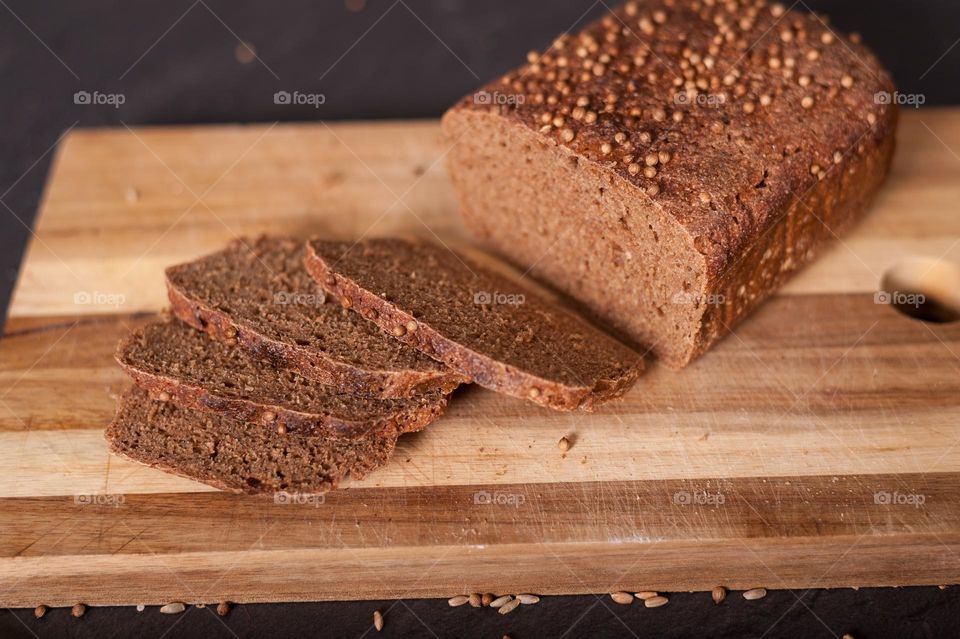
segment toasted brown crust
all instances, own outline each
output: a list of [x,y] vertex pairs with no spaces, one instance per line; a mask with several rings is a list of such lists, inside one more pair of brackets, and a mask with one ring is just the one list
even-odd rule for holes
[[[477,384],[504,394],[529,400],[546,407],[568,411],[578,409],[591,411],[598,405],[621,395],[632,386],[643,370],[642,358],[633,353],[634,362],[617,377],[594,380],[592,385],[562,384],[542,378],[471,349],[447,337],[435,328],[389,301],[364,288],[355,281],[336,271],[316,250],[312,243],[308,241],[304,259],[308,272],[329,292],[341,300],[349,300],[350,307],[405,343],[425,353],[468,377]],[[391,332],[398,326],[406,326],[412,322],[418,328],[414,331],[404,331],[401,336]],[[471,267],[480,272],[485,270],[475,264]]]
[[389,428],[401,433],[419,431],[443,414],[448,397],[439,393],[417,399],[391,401],[406,403],[408,407],[392,413],[384,413],[372,418],[356,419],[329,413],[307,413],[294,410],[287,406],[219,395],[207,388],[181,379],[144,370],[127,355],[142,336],[141,331],[137,331],[120,341],[114,358],[137,386],[146,390],[156,397],[166,395],[168,400],[179,406],[189,409],[216,413],[238,421],[261,424],[265,427],[291,433],[325,433],[332,437],[357,438]]
[[[893,81],[866,46],[837,34],[819,17],[777,5],[648,0],[627,3],[578,33],[561,36],[546,52],[531,54],[529,63],[482,88],[488,100],[466,96],[443,117],[444,130],[455,147],[447,157],[466,223],[485,245],[581,302],[595,317],[672,366],[683,366],[714,343],[860,217],[888,170],[897,118]],[[553,192],[547,206],[527,196],[510,199],[520,181]],[[622,254],[665,254],[664,229],[670,237],[669,258],[652,270],[649,260],[620,260]],[[725,302],[671,308],[674,294]],[[502,143],[502,149],[474,141],[487,135]],[[581,228],[590,233],[589,242],[572,239]],[[637,292],[633,304],[623,301],[632,284]]]
[[257,332],[253,327],[233,321],[230,316],[191,298],[168,278],[167,285],[171,309],[174,315],[194,328],[204,331],[214,339],[223,342],[235,342],[256,357],[267,360],[281,367],[291,369],[322,383],[334,386],[345,392],[366,396],[386,398],[404,398],[435,393],[448,394],[468,380],[452,372],[366,370],[325,356],[321,353],[279,342]]

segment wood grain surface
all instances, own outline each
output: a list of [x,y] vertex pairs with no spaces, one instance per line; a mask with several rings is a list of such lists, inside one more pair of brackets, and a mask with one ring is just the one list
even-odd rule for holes
[[[422,433],[402,437],[391,465],[342,491],[296,503],[230,495],[108,455],[102,434],[126,381],[111,359],[118,337],[164,308],[163,267],[219,248],[236,235],[276,232],[346,238],[404,232],[467,246],[442,164],[446,150],[435,121],[92,130],[69,134],[59,152],[0,345],[0,481],[0,603],[4,606],[215,601],[277,601],[454,595],[466,591],[570,593],[657,589],[820,587],[957,583],[960,568],[960,323],[922,323],[874,300],[885,272],[910,257],[925,256],[960,264],[960,156],[960,110],[925,110],[905,114],[893,174],[865,221],[706,356],[679,373],[655,365],[623,400],[591,414],[562,414],[471,387],[457,392],[445,417]],[[574,441],[566,455],[556,448],[561,435]]]

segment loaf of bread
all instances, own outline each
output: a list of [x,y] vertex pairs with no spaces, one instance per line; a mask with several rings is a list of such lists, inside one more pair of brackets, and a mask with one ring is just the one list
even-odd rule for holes
[[823,18],[758,1],[654,0],[627,3],[576,34],[560,36],[544,53],[530,52],[528,63],[459,102],[442,119],[450,145],[449,166],[466,224],[484,244],[569,296],[631,342],[650,349],[666,364],[680,368],[704,351],[856,221],[885,176],[891,159],[897,115],[891,79],[856,36],[839,37]]

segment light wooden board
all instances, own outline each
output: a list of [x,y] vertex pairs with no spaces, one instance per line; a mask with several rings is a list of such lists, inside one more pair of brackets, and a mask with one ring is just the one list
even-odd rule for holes
[[[636,589],[687,590],[713,587],[817,587],[956,583],[960,575],[960,324],[923,324],[873,300],[884,272],[904,258],[921,255],[960,261],[960,157],[960,111],[926,110],[905,114],[894,172],[865,222],[702,359],[681,372],[655,366],[624,399],[593,414],[561,414],[472,387],[457,393],[445,418],[418,435],[404,436],[390,466],[323,499],[295,505],[229,495],[110,456],[101,435],[125,380],[111,358],[118,337],[165,306],[162,268],[218,248],[236,235],[275,231],[337,237],[413,233],[463,247],[467,242],[443,168],[444,147],[435,121],[411,122],[90,130],[70,133],[58,153],[0,346],[0,590],[1,605],[139,603],[446,596],[469,591],[567,593]],[[564,434],[575,442],[565,457],[555,443]],[[720,504],[682,503],[698,493]]]

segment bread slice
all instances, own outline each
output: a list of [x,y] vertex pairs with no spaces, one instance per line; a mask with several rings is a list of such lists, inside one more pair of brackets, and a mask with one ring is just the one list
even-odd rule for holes
[[635,382],[643,367],[641,356],[591,325],[502,276],[440,246],[424,241],[397,239],[364,240],[355,244],[314,239],[307,243],[306,270],[346,306],[353,309],[399,339],[438,360],[484,387],[559,410],[589,409],[621,394]]
[[220,415],[178,407],[172,403],[153,400],[145,390],[133,386],[119,398],[116,416],[105,432],[111,451],[141,463],[208,484],[220,489],[240,493],[321,493],[335,488],[348,474],[358,479],[386,463],[393,453],[398,434],[394,428],[383,429],[358,440],[335,439],[319,435],[281,435],[275,431]]
[[189,263],[171,267],[166,270],[168,292],[174,314],[195,328],[206,331],[214,339],[243,347],[256,357],[268,359],[281,367],[293,369],[305,376],[346,392],[375,397],[398,398],[439,392],[448,393],[465,380],[434,360],[385,335],[375,327],[355,314],[326,299],[323,291],[306,272],[303,265],[303,242],[287,238],[261,237],[251,242],[238,239],[226,249]]
[[821,18],[777,4],[648,0],[628,2],[578,33],[560,36],[544,53],[530,53],[529,62],[462,100],[443,117],[450,171],[466,225],[484,245],[576,300],[602,322],[672,367],[684,366],[724,335],[860,217],[887,172],[893,150],[897,111],[892,80],[865,46],[834,33]]
[[243,349],[216,341],[178,321],[163,321],[150,324],[135,331],[121,342],[115,358],[137,385],[186,408],[212,412],[244,422],[257,422],[282,432],[317,433],[338,437],[359,437],[391,427],[401,433],[420,430],[441,415],[446,405],[446,396],[439,393],[404,399],[367,398],[343,392],[304,377],[297,372],[279,368],[254,358]]

